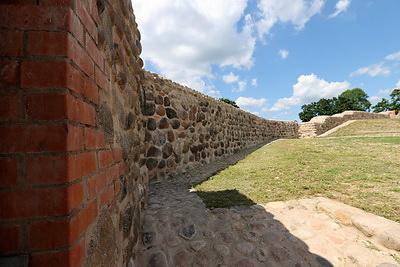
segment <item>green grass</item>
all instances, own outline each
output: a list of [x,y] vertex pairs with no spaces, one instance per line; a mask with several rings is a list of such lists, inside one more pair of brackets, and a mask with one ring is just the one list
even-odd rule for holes
[[358,136],[400,136],[400,119],[393,119],[389,120],[385,119],[381,119],[379,120],[363,120],[357,121],[345,127],[341,128],[337,131],[329,135],[331,137],[335,137]]
[[[195,188],[206,203],[207,207],[219,207],[230,198],[229,194],[219,194],[219,191],[232,190],[243,195],[246,201],[242,201],[236,196],[237,201],[230,200],[229,205],[248,205],[249,200],[260,204],[268,202],[322,196],[334,199],[395,221],[400,222],[400,157],[400,136],[387,137],[387,133],[400,133],[400,120],[371,120],[361,122],[361,126],[357,128],[357,122],[341,129],[340,138],[337,132],[325,138],[286,140],[278,140],[258,150],[243,160],[212,177]],[[201,192],[213,192],[212,198],[207,198],[207,194]],[[365,131],[369,129],[367,135],[360,136],[360,131]],[[336,134],[336,138],[329,137]],[[352,126],[350,130],[346,128]]]

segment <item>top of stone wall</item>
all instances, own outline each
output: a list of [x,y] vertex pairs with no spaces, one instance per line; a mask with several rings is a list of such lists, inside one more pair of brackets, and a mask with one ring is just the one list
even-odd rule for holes
[[150,71],[144,70],[145,80],[151,79],[156,80],[167,85],[169,85],[162,89],[166,93],[171,93],[175,90],[181,91],[183,93],[193,95],[193,96],[202,98],[206,101],[211,101],[229,110],[230,108],[234,112],[240,112],[245,114],[250,117],[269,121],[274,122],[281,122],[297,124],[296,122],[280,120],[274,120],[268,119],[261,117],[249,112],[233,106],[217,99],[208,95],[202,93],[187,86],[185,86],[163,77],[156,73]]
[[390,118],[390,114],[394,113],[392,112],[371,113],[370,112],[362,111],[344,111],[344,112],[330,116],[319,116],[315,117],[310,120],[310,123],[324,124],[327,123],[332,120],[343,119],[354,119],[357,117],[361,119],[366,119],[376,117],[386,118]]

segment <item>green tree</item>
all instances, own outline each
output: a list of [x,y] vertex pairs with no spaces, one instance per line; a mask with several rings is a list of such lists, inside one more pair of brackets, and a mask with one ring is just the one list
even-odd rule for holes
[[371,104],[369,100],[368,101],[368,96],[362,89],[358,88],[353,88],[355,89],[350,89],[345,91],[341,94],[338,96],[337,109],[340,113],[347,110],[368,111],[370,110]]
[[389,100],[388,100],[384,98],[382,100],[372,107],[373,112],[377,113],[390,110],[390,104]]
[[302,122],[306,122],[310,121],[313,117],[318,116],[318,107],[316,102],[313,102],[309,104],[306,104],[301,107],[302,110],[303,111],[298,114],[300,119]]
[[400,89],[395,89],[391,92],[390,96],[390,100],[388,100],[384,98],[374,106],[372,107],[374,112],[378,113],[384,111],[394,110],[399,113],[400,109]]
[[219,100],[231,105],[237,108],[239,108],[239,107],[236,103],[235,101],[225,98],[219,98]]
[[[309,103],[311,104],[306,104],[301,107],[302,110],[299,114],[299,118],[304,122],[310,121],[313,117],[317,116],[326,115],[332,115],[340,113],[344,111],[349,110],[369,111],[371,104],[368,99],[368,95],[360,88],[353,88],[345,91],[336,98],[328,99],[323,98],[315,102]],[[400,95],[399,98],[400,101]]]
[[391,100],[390,107],[391,110],[396,110],[394,111],[399,112],[400,110],[400,89],[394,89],[390,95]]

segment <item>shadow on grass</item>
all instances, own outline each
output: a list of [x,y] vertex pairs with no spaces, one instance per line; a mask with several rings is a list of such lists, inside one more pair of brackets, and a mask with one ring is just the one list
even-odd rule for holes
[[194,192],[205,202],[207,208],[225,208],[235,206],[247,206],[254,205],[257,204],[238,191],[239,190],[234,189],[233,190],[211,191],[210,192],[206,191],[198,191]]

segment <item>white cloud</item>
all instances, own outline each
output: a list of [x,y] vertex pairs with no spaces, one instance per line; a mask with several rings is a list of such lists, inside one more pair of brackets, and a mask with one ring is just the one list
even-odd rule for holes
[[238,81],[238,88],[231,90],[234,92],[242,92],[246,90],[247,86],[247,82],[245,81]]
[[387,76],[391,74],[391,70],[387,67],[383,65],[385,64],[382,62],[381,63],[373,64],[369,66],[361,68],[355,71],[350,74],[350,77],[352,77],[356,75],[361,75],[366,74],[372,77],[379,76]]
[[315,15],[319,13],[324,5],[325,1],[323,0],[260,0],[258,7],[261,11],[261,19],[256,23],[259,34],[259,36],[263,36],[265,34],[269,34],[272,27],[278,22],[282,22],[286,23],[289,22],[293,24],[297,30],[303,29],[306,23]]
[[339,0],[336,4],[336,11],[328,17],[332,18],[337,16],[341,13],[347,10],[350,5],[351,1],[352,0]]
[[224,82],[229,83],[227,84],[237,82],[239,78],[239,76],[235,75],[231,72],[227,75],[223,75],[222,80],[223,78]]
[[390,54],[385,57],[386,60],[400,60],[400,51],[395,53]]
[[250,97],[240,97],[235,101],[239,107],[244,109],[249,108],[261,107],[266,104],[267,100],[268,99],[262,98],[258,99]]
[[280,49],[279,52],[278,52],[282,59],[286,59],[288,57],[289,53],[289,51],[284,49]]
[[379,93],[381,95],[389,95],[390,94],[392,90],[390,89],[385,89],[383,90],[379,90],[378,94]]
[[[133,0],[133,7],[142,37],[143,52],[142,57],[146,63],[151,63],[163,75],[175,81],[207,93],[211,88],[204,82],[205,78],[213,78],[212,66],[216,65],[221,67],[228,66],[236,68],[250,68],[253,64],[253,53],[255,48],[256,40],[252,35],[253,29],[251,16],[243,14],[249,0],[193,0],[189,1],[183,0],[170,1],[166,0]],[[238,24],[244,18],[243,28],[238,29]]]
[[382,98],[382,97],[375,96],[371,96],[370,99],[370,103],[371,101],[372,105],[374,105],[383,99]]
[[322,79],[318,78],[314,73],[310,75],[302,75],[298,78],[298,82],[293,86],[293,94],[291,97],[278,99],[278,101],[268,111],[278,111],[290,109],[290,106],[299,105],[316,101],[322,98],[330,98],[336,96],[346,90],[351,86],[347,81],[341,82],[328,82]]
[[239,80],[239,76],[235,75],[231,72],[227,75],[225,75],[221,78],[225,81],[224,82],[228,84],[235,83],[237,82],[237,88],[233,88],[232,91],[233,92],[242,92],[246,90],[247,88],[247,83],[248,82]]
[[396,88],[399,89],[400,87],[400,79],[396,85]]

